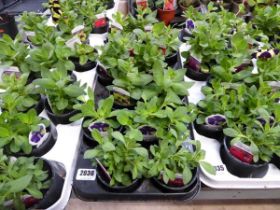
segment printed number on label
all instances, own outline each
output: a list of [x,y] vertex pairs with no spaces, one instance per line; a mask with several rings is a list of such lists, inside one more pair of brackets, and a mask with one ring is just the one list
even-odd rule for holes
[[225,169],[224,170],[224,165],[217,165],[216,167],[215,165],[215,170],[218,171],[224,171]]
[[76,176],[76,180],[83,180],[94,181],[96,178],[96,170],[94,169],[78,169]]

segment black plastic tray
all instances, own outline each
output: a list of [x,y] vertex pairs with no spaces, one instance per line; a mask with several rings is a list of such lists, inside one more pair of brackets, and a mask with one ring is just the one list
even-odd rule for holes
[[12,15],[16,15],[20,14],[25,11],[31,12],[36,12],[40,13],[43,12],[44,8],[42,7],[42,3],[45,3],[49,1],[47,0],[16,0],[9,4],[3,6],[5,7],[0,8],[0,13],[4,13]]
[[[152,183],[150,179],[145,179],[136,191],[128,193],[122,193],[110,192],[104,189],[97,179],[97,177],[93,180],[76,180],[77,174],[79,169],[95,169],[92,165],[90,161],[83,159],[84,152],[90,148],[83,140],[83,135],[80,135],[81,141],[81,147],[80,145],[77,161],[73,182],[73,189],[77,197],[78,197],[82,200],[87,200],[91,201],[100,200],[155,200],[159,199],[170,200],[190,200],[194,199],[199,192],[201,188],[201,183],[199,177],[199,172],[195,183],[190,191],[176,193],[167,193],[163,192],[159,189]],[[101,99],[109,96],[109,94],[105,87],[100,84],[96,78],[96,84],[94,90],[95,97],[96,103]],[[190,138],[193,139],[193,135],[192,126],[189,126],[190,132]]]
[[[81,134],[81,144],[78,155],[76,167],[74,175],[73,184],[73,189],[76,196],[82,200],[88,201],[107,200],[190,200],[194,199],[199,192],[201,188],[201,183],[198,175],[192,189],[189,191],[177,193],[164,193],[153,184],[150,179],[145,179],[136,191],[127,193],[110,192],[104,189],[97,179],[97,177],[93,180],[87,181],[89,180],[77,180],[76,177],[79,169],[89,169],[91,170],[96,168],[92,166],[90,160],[83,159],[83,155],[86,150],[90,148],[83,140]],[[191,137],[192,135],[192,129],[191,131]],[[94,173],[97,173],[96,169]]]

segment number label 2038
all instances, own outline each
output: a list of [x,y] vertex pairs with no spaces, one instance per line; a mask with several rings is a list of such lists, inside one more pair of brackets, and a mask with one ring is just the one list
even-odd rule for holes
[[78,169],[77,172],[76,176],[76,180],[81,180],[94,181],[96,178],[96,170],[94,169]]

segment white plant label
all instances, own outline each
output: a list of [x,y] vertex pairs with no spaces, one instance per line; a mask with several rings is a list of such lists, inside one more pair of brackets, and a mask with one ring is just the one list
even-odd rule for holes
[[75,47],[76,42],[78,44],[82,44],[78,36],[75,36],[70,39],[65,43],[67,47],[71,48],[72,49],[76,48]]
[[76,180],[90,181],[94,181],[96,178],[96,169],[78,169],[76,176]]

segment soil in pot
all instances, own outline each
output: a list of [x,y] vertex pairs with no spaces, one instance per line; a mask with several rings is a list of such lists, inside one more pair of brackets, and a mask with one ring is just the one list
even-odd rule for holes
[[3,34],[7,34],[13,39],[15,38],[18,33],[18,31],[14,16],[12,16],[5,14],[0,14],[0,37],[4,36],[3,35]]
[[109,30],[109,19],[107,18],[99,18],[101,19],[97,19],[93,24],[93,26],[92,33],[99,34],[103,34],[108,32]]
[[70,57],[69,59],[74,63],[75,67],[75,71],[79,72],[83,72],[91,70],[96,67],[97,63],[96,61],[92,61],[88,60],[86,64],[82,65],[80,64],[79,59],[78,57]]
[[69,119],[73,116],[80,112],[78,111],[80,110],[68,110],[61,114],[54,114],[51,108],[47,99],[45,101],[45,109],[47,113],[47,114],[50,119],[55,125],[60,124],[68,124],[72,123]]
[[130,185],[126,186],[120,186],[122,185],[114,186],[110,186],[108,176],[106,175],[104,170],[98,165],[97,168],[97,180],[100,185],[106,190],[110,192],[123,193],[127,193],[135,191],[141,185],[143,180],[141,179],[137,179],[133,181]]
[[43,199],[39,200],[39,202],[33,206],[32,205],[32,209],[46,209],[52,205],[59,199],[60,199],[64,183],[66,172],[63,166],[59,163],[55,161],[45,160],[44,158],[44,164],[43,169],[48,171],[49,175],[48,179],[50,179],[51,183],[49,189],[44,190],[43,193],[44,196]]
[[210,75],[211,74],[201,71],[201,63],[196,59],[191,56],[190,56],[188,60],[185,62],[184,66],[187,70],[185,75],[192,79],[198,81],[206,81]]
[[102,84],[104,86],[112,85],[113,79],[106,69],[102,66],[103,65],[98,64],[96,70],[98,76],[98,80],[100,84]]
[[231,154],[229,147],[230,149],[230,138],[226,136],[223,141],[223,144],[220,150],[220,154],[223,162],[226,166],[228,171],[232,174],[239,177],[240,177],[261,178],[266,175],[266,174],[268,170],[268,162],[250,163],[244,162]]
[[159,179],[155,177],[154,176],[151,180],[154,185],[162,191],[168,193],[173,193],[186,192],[191,191],[195,186],[196,188],[198,177],[198,168],[196,168],[192,170],[192,176],[193,174],[191,181],[185,185],[183,183],[181,178],[178,178],[174,180],[168,182],[168,184],[165,184],[162,179]]
[[175,18],[176,10],[165,10],[158,8],[157,11],[157,15],[158,19],[164,22],[166,24],[164,25],[169,25],[171,21]]

